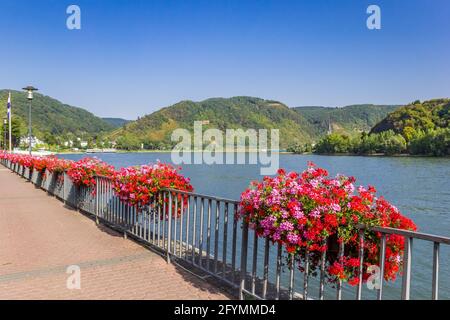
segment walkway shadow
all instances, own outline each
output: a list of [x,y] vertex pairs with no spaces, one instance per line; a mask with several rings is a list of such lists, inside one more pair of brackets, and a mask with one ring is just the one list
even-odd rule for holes
[[118,237],[123,237],[123,233],[120,233],[120,232],[113,229],[101,223],[97,224],[96,225],[96,226],[100,231],[105,233],[111,236]]
[[[183,279],[187,283],[201,291],[213,295],[221,294],[230,299],[237,299],[237,290],[232,288],[228,285],[220,280],[211,276],[211,275],[197,267],[180,259],[173,258],[172,264],[175,270]],[[95,224],[98,230],[105,233],[110,236],[117,237],[123,237],[125,230],[131,231],[133,226],[127,223],[120,226],[111,224],[101,218],[99,223]],[[144,247],[153,253],[157,254],[158,258],[165,259],[165,257],[162,251],[146,242],[138,237],[131,234],[132,233],[127,233],[127,237],[132,241]],[[95,215],[80,209],[75,208],[71,205],[77,197],[75,193],[68,196],[70,200],[63,204],[64,208],[73,212],[81,213],[81,214],[95,223],[96,219]],[[222,269],[222,265],[219,262],[218,269]],[[47,193],[48,197],[53,195]],[[184,297],[188,299],[190,297]]]
[[[203,292],[211,294],[221,294],[230,300],[238,298],[238,290],[221,280],[212,276],[200,268],[178,258],[172,257],[170,262],[174,267],[175,271],[182,276],[183,280],[187,283]],[[162,250],[153,246],[141,239],[135,236],[129,235],[130,240],[144,247],[150,251],[157,254],[160,259],[166,260],[166,256]],[[222,268],[222,266],[218,264],[218,268]],[[193,300],[188,298],[185,300]],[[239,277],[236,272],[236,277]]]
[[[203,292],[206,292],[210,294],[221,294],[225,296],[229,299],[238,299],[238,292],[235,288],[234,291],[230,286],[215,278],[210,275],[204,271],[187,263],[179,262],[174,263],[175,261],[171,263],[174,265],[175,269],[183,278],[189,284]],[[182,266],[186,263],[186,267]]]
[[79,210],[66,203],[63,203],[63,208],[64,208],[71,211],[77,211]]

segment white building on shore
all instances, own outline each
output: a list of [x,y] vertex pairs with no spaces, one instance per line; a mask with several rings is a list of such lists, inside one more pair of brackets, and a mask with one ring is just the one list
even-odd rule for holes
[[[34,136],[31,137],[31,142],[32,148],[34,148],[38,145],[41,145],[45,143],[36,137]],[[29,145],[29,137],[21,137],[20,140],[20,144],[23,145]]]

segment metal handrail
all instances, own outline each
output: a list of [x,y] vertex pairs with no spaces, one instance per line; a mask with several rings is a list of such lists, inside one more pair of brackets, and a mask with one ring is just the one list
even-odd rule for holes
[[208,199],[218,201],[222,201],[235,204],[238,205],[240,204],[240,201],[226,198],[209,195],[191,192],[179,190],[171,188],[165,188],[161,190],[172,192],[176,192],[176,193],[184,195],[201,197],[205,199]]
[[[180,194],[191,196],[204,197],[202,198],[208,199],[221,201],[225,201],[231,203],[239,204],[241,202],[238,200],[230,199],[216,196],[203,194],[186,191],[170,188],[165,188],[161,190],[167,191],[176,192]],[[104,179],[111,180],[112,182],[112,178],[107,176],[101,175],[96,175],[96,177]]]
[[400,229],[392,228],[388,227],[370,226],[370,227],[360,224],[356,226],[359,229],[365,229],[386,234],[392,234],[401,235],[406,237],[410,237],[419,239],[424,240],[436,242],[444,244],[450,244],[450,237],[441,236],[425,233]]

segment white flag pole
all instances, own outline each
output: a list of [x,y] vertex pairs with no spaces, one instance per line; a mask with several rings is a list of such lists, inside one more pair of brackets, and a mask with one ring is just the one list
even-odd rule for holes
[[8,118],[9,124],[9,151],[11,154],[12,150],[12,121],[11,123],[12,117],[12,112],[11,97],[11,93],[9,92],[8,100],[9,106]]

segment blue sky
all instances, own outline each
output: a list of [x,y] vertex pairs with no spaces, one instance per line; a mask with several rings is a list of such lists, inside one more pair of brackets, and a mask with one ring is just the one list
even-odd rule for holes
[[[72,105],[83,107],[100,116],[114,116],[133,119],[182,100],[202,100],[206,98],[246,95],[279,100],[290,106],[307,105],[339,106],[360,103],[399,104],[432,98],[450,96],[450,0],[389,0],[296,1],[204,0],[119,0],[64,1],[60,0],[0,0],[0,40],[0,88],[19,89],[28,84],[38,87],[42,93]],[[81,9],[81,30],[67,30],[66,25],[66,7],[76,3]],[[366,26],[366,9],[371,3],[381,7],[381,30],[369,30]]]

